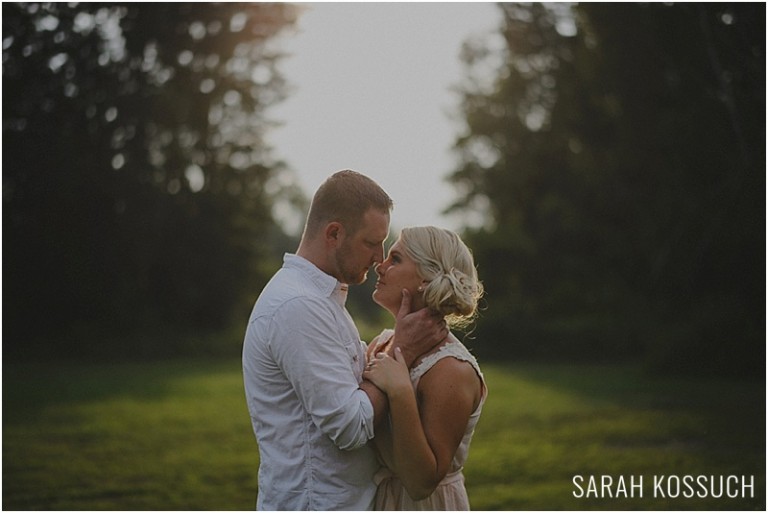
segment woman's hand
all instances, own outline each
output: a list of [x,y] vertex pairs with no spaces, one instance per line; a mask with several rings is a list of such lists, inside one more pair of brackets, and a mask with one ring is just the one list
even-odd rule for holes
[[413,394],[408,368],[400,348],[395,348],[394,353],[394,358],[382,352],[377,354],[370,359],[363,374],[363,378],[369,380],[388,395],[399,392],[407,391]]

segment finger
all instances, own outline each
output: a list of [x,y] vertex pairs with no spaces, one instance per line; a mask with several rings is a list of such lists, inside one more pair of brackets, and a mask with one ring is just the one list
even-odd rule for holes
[[401,318],[410,313],[411,307],[411,297],[409,292],[405,288],[402,291],[402,299],[399,311],[397,317]]
[[401,350],[399,347],[396,347],[394,352],[395,356],[395,360],[400,363],[405,364],[406,362]]

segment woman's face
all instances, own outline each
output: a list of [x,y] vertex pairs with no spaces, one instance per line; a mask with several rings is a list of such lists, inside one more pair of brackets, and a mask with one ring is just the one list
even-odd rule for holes
[[378,277],[373,295],[375,302],[395,315],[399,310],[402,298],[402,290],[406,289],[410,292],[412,299],[412,312],[423,307],[423,294],[417,289],[426,282],[418,275],[416,263],[407,255],[403,248],[402,240],[399,238],[391,248],[387,257],[376,269]]

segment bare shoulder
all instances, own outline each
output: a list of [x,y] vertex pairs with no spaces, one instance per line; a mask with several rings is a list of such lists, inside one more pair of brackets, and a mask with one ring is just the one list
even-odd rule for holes
[[441,396],[447,399],[456,399],[465,398],[470,399],[475,406],[479,400],[482,390],[481,380],[472,364],[466,361],[450,356],[446,356],[435,363],[420,379],[418,389],[419,394],[433,398]]
[[451,356],[445,356],[436,362],[425,374],[422,379],[426,379],[430,374],[434,376],[439,376],[443,378],[453,377],[453,379],[464,380],[471,382],[480,381],[473,365],[467,361]]

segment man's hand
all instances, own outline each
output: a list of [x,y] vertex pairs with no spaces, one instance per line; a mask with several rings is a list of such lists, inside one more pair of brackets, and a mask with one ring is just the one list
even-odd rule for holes
[[401,305],[396,318],[395,333],[391,351],[396,347],[400,348],[406,364],[410,367],[419,356],[428,351],[441,342],[447,337],[449,333],[444,318],[426,308],[411,312],[411,297],[409,292],[404,289]]

